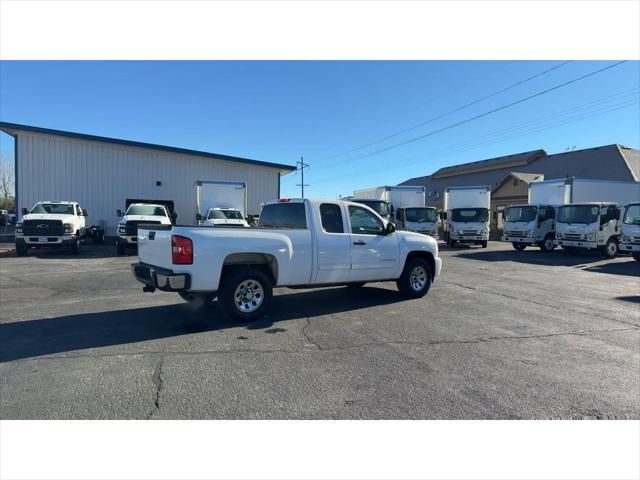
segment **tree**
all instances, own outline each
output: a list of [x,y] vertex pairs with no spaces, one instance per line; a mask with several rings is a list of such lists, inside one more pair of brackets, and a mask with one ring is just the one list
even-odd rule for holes
[[0,198],[2,202],[2,209],[12,210],[15,205],[14,198],[14,188],[15,186],[13,169],[8,161],[0,158]]

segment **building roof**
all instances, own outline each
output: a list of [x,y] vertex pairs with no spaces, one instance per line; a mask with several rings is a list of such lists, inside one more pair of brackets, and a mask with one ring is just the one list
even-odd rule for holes
[[[442,203],[442,194],[445,187],[454,186],[487,185],[493,188],[510,173],[516,173],[520,175],[541,174],[546,179],[554,179],[570,177],[623,181],[632,181],[640,179],[640,151],[616,144],[608,145],[548,155],[533,155],[537,152],[544,152],[544,149],[515,155],[526,157],[519,160],[525,163],[514,169],[508,161],[501,161],[513,156],[499,157],[485,161],[467,163],[459,166],[464,168],[447,167],[453,174],[444,176],[435,174],[406,180],[399,185],[424,185],[426,189],[426,203]],[[492,168],[471,169],[469,166],[483,164]],[[442,172],[442,168],[435,173]],[[536,157],[530,160],[530,156]]]
[[531,182],[544,180],[544,174],[536,173],[508,172],[502,179],[497,182],[493,188],[495,190],[506,182],[510,178],[515,178],[529,185]]
[[434,178],[439,178],[466,174],[490,170],[494,170],[498,168],[519,167],[526,165],[546,154],[544,150],[540,149],[531,151],[514,154],[477,161],[452,166],[444,167],[438,170],[431,175]]
[[128,146],[196,156],[213,158],[233,162],[275,168],[279,170],[281,174],[285,174],[295,170],[295,166],[256,160],[214,153],[169,146],[101,136],[98,136],[74,132],[50,129],[41,127],[5,122],[0,122],[0,130],[13,136],[17,132],[21,131],[52,135],[82,140]]

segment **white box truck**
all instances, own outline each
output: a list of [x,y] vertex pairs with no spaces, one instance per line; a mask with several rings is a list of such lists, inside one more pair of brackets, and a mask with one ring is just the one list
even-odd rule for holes
[[556,238],[554,242],[556,246],[560,246],[571,253],[584,249],[588,250],[599,249],[606,258],[611,258],[617,255],[621,232],[620,223],[621,207],[640,201],[640,182],[627,182],[569,178],[565,182],[564,195],[568,202],[559,208],[556,221]]
[[486,249],[489,236],[489,218],[491,187],[487,186],[468,186],[466,187],[447,187],[444,192],[443,215],[443,228],[446,242],[453,248],[457,243],[467,243],[479,245]]
[[515,249],[521,251],[528,246],[538,246],[543,251],[552,251],[555,247],[554,243],[555,237],[555,220],[558,208],[569,201],[564,178],[544,181],[533,182],[529,185],[528,198],[528,204],[510,206],[505,211],[504,233],[501,241],[511,242]]
[[246,220],[247,204],[247,191],[245,182],[241,182],[214,180],[196,181],[196,220],[198,225],[210,226],[247,227],[249,226]]
[[391,186],[385,185],[383,186],[372,187],[353,191],[352,201],[367,205],[388,221],[395,221],[394,210],[400,207],[421,207],[425,206],[425,186]]
[[395,222],[398,229],[415,232],[431,236],[437,240],[439,239],[438,228],[438,212],[435,207],[427,206],[422,207],[419,206],[415,207],[400,207],[395,209]]
[[625,207],[622,221],[620,242],[619,246],[622,251],[630,252],[635,260],[640,262],[640,202],[630,204]]

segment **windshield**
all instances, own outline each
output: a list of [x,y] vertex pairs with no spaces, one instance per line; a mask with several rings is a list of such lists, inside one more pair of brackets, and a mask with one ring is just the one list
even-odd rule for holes
[[133,215],[159,216],[166,216],[164,207],[149,205],[132,205],[127,209],[126,216]]
[[426,222],[437,222],[437,213],[436,209],[432,208],[406,208],[405,211],[405,217],[406,221],[411,222],[425,223]]
[[627,224],[640,225],[640,204],[632,204],[627,207],[625,213],[624,219],[624,223]]
[[462,208],[458,209],[452,209],[452,222],[486,222],[488,219],[488,210],[485,208]]
[[571,205],[560,207],[556,222],[563,223],[577,223],[588,224],[596,222],[598,218],[599,206],[595,205]]
[[35,214],[57,214],[74,215],[74,205],[70,204],[41,203],[34,206],[30,213]]
[[213,209],[208,211],[208,219],[214,219],[221,220],[230,219],[243,220],[243,217],[240,211],[236,210],[225,210]]
[[389,215],[389,203],[385,201],[377,200],[358,200],[354,200],[354,202],[366,205],[367,206],[372,209],[381,216],[385,216]]
[[511,207],[507,208],[506,213],[505,221],[510,222],[531,222],[536,219],[537,213],[538,208],[534,206],[523,206],[521,207]]

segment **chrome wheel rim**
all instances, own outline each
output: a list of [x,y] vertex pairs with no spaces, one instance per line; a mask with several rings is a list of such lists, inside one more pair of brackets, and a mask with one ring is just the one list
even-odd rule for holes
[[241,282],[236,288],[234,294],[234,302],[239,311],[249,313],[256,311],[261,305],[264,299],[264,290],[261,284],[257,281],[253,279],[248,279]]
[[546,250],[551,250],[553,247],[553,241],[552,239],[549,239],[545,240],[545,246]]
[[415,291],[419,291],[425,288],[427,281],[427,274],[425,269],[421,266],[417,266],[412,269],[410,276],[410,284],[411,288]]
[[616,252],[616,245],[614,242],[610,242],[607,247],[609,255],[614,255]]

